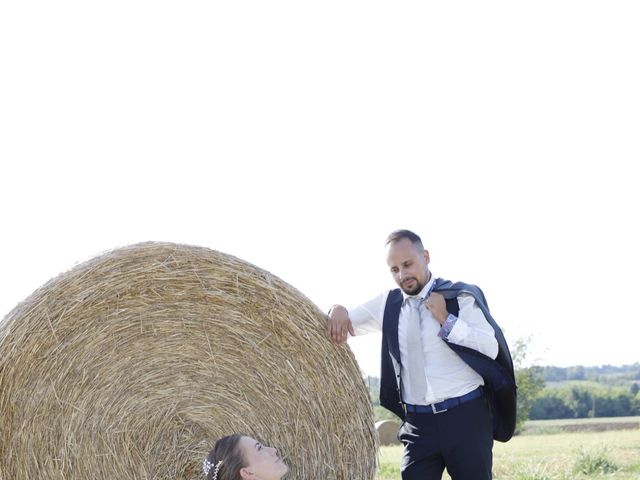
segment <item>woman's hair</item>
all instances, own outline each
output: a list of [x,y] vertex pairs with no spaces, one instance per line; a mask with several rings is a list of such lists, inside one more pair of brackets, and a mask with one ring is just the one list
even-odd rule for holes
[[241,434],[233,434],[221,438],[215,442],[214,446],[205,459],[203,463],[203,468],[206,480],[240,480],[240,469],[246,466],[245,461],[239,446],[239,442],[243,435]]

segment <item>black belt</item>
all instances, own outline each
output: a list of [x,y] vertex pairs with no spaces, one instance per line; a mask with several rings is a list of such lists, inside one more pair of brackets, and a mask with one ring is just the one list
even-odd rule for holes
[[478,388],[464,395],[447,399],[441,402],[435,403],[428,405],[420,405],[404,404],[407,413],[419,413],[436,414],[441,413],[482,396],[482,388],[478,386]]

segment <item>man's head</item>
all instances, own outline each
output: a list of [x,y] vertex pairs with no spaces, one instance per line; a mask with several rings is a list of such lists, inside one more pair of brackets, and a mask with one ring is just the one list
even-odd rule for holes
[[421,239],[418,235],[408,230],[396,230],[389,235],[386,240],[387,250],[387,263],[394,280],[403,291],[409,295],[415,295],[419,293],[429,281],[430,277],[430,273],[428,267],[430,260],[428,251],[424,249]]

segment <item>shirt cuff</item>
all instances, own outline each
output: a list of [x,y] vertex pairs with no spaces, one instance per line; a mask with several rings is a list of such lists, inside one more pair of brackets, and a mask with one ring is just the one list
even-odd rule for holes
[[[448,341],[453,343],[460,344],[465,341],[471,332],[471,327],[463,320],[461,320],[454,316],[450,315],[453,319],[451,323],[451,327],[448,332],[445,338]],[[449,317],[443,326],[443,329],[450,320]]]
[[439,337],[446,340],[449,336],[458,319],[455,315],[449,314],[445,322],[442,326],[438,334]]

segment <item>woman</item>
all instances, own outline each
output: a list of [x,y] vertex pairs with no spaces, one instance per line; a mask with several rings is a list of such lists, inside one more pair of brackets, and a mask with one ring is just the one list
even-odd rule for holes
[[203,469],[207,480],[280,480],[288,471],[288,467],[278,455],[275,448],[263,446],[260,442],[250,437],[239,434],[234,434],[219,439],[207,456],[203,463]]

